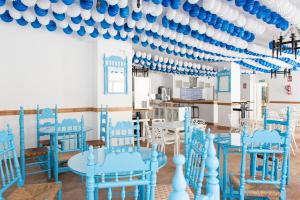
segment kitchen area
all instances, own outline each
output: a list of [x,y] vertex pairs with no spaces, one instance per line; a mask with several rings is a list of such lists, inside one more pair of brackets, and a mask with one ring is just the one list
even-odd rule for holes
[[142,74],[133,77],[133,100],[134,114],[138,113],[140,118],[159,119],[163,119],[168,122],[173,121],[183,121],[185,110],[187,107],[191,109],[191,118],[201,118],[209,124],[217,123],[218,119],[217,104],[216,98],[217,94],[215,92],[215,77],[193,77],[178,75],[173,75],[151,72],[145,76]]

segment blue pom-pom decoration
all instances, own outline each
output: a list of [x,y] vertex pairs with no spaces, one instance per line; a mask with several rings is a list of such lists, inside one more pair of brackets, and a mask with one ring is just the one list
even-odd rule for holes
[[29,7],[25,5],[20,1],[22,0],[17,0],[13,1],[13,7],[17,10],[21,12],[23,12],[27,10],[28,8]]
[[22,26],[26,26],[28,23],[22,16],[21,18],[16,20],[17,23]]
[[129,17],[129,8],[127,5],[125,8],[121,8],[120,11],[120,15],[121,17],[126,19],[127,18]]
[[63,21],[66,17],[64,13],[60,14],[53,12],[53,14],[54,18],[60,21]]
[[37,28],[36,29],[41,27],[41,25],[37,19],[35,21],[31,23],[31,25],[33,28]]
[[51,32],[55,31],[57,27],[55,22],[52,20],[51,19],[48,25],[46,25],[46,28]]

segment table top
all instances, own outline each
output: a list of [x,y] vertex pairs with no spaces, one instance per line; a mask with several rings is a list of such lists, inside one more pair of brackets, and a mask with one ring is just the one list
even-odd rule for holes
[[[87,158],[89,153],[90,152],[86,151],[85,152],[79,153],[75,155],[68,160],[68,165],[72,172],[77,173],[75,174],[86,176],[86,170]],[[94,149],[94,154],[96,164],[97,163],[103,163],[105,158],[105,147],[103,148]],[[152,149],[151,148],[141,147],[140,151],[143,159],[145,161],[150,160],[151,158]],[[159,169],[166,165],[167,161],[167,157],[165,153],[161,152],[158,152],[158,165]]]
[[170,122],[158,122],[154,123],[156,124],[163,127],[167,129],[171,129],[172,130],[177,129],[184,130],[184,122],[182,121],[174,121]]
[[231,143],[231,139],[230,134],[232,133],[217,133],[215,134],[214,143],[220,145],[224,147],[233,148],[239,148],[242,146],[238,145],[232,145]]
[[[40,134],[53,134],[55,133],[55,129],[54,126],[50,126],[46,127],[43,127],[39,129]],[[86,126],[84,130],[84,132],[89,132],[93,130],[93,128],[88,126]],[[59,127],[58,130],[59,134],[60,133],[65,131],[62,131]],[[69,132],[68,130],[67,132]]]

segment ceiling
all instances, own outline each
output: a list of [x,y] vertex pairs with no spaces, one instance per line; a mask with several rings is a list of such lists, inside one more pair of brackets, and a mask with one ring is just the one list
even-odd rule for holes
[[[159,61],[161,66],[172,65],[173,70],[194,71],[199,68],[199,63],[207,65],[208,62],[235,62],[248,69],[268,73],[272,69],[300,67],[300,61],[294,60],[292,55],[283,54],[284,59],[271,58],[271,52],[268,46],[273,37],[280,34],[280,30],[273,25],[268,24],[243,10],[243,8],[235,6],[235,0],[142,0],[141,9],[137,8],[137,0],[62,0],[58,1],[50,0],[16,0],[12,1],[0,1],[0,12],[1,20],[21,26],[29,26],[46,29],[51,32],[60,31],[73,36],[85,38],[91,37],[95,39],[100,37],[127,40],[134,43],[135,52],[140,50],[147,53],[147,60],[145,54],[138,53],[140,60],[144,59],[149,68],[153,63],[155,59],[154,55],[175,59],[181,63],[175,66],[172,62]],[[214,21],[210,18],[206,21],[198,16],[194,16],[182,6],[186,1],[190,2],[192,7],[207,8],[203,4],[215,1],[224,6],[219,8],[218,12],[223,11],[223,14],[217,13]],[[250,24],[259,24],[267,29],[262,35],[258,35],[261,29],[250,28],[243,25],[237,25],[239,17],[230,20],[223,8],[230,5],[230,14],[239,13],[235,16],[242,16]],[[288,0],[256,0],[263,6],[263,2],[280,2],[285,4]],[[300,9],[300,0],[289,0],[295,6]],[[137,28],[140,21],[144,21],[143,27],[139,33]],[[223,30],[224,23],[230,21],[230,26]],[[209,13],[205,11],[200,11],[211,18],[213,12]],[[178,24],[174,29],[170,28],[172,23]],[[173,17],[168,18],[168,13],[174,13]],[[140,15],[134,19],[134,11]],[[161,20],[167,17],[167,25]],[[216,28],[217,20],[222,27]],[[175,7],[173,2],[179,2],[179,6]],[[252,33],[255,33],[255,38],[252,42]],[[192,69],[192,63],[198,64],[198,68],[195,64]],[[170,2],[164,6],[163,2]],[[279,13],[283,11],[277,8]],[[209,8],[215,9],[214,5]],[[205,31],[201,29],[204,25]],[[154,16],[158,16],[153,21]],[[142,46],[143,42],[147,45]],[[271,6],[281,4],[272,4]],[[191,27],[199,27],[194,29]]]

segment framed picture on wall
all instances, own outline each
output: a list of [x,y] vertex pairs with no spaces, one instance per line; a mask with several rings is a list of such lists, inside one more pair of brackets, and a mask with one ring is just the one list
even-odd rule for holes
[[106,57],[108,56],[104,55],[104,94],[127,94],[128,92],[128,74],[127,57],[123,58],[120,56],[112,56]]

